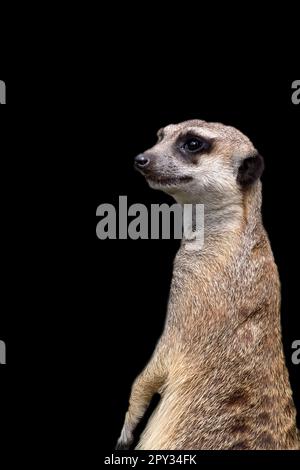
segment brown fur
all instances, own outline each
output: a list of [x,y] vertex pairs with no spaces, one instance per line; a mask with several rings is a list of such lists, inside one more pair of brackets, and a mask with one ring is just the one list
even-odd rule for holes
[[[237,130],[220,124],[209,124],[202,121],[189,121],[176,126],[168,126],[164,131],[164,136],[151,151],[151,174],[191,175],[196,182],[165,188],[179,202],[203,202],[206,210],[205,241],[203,250],[191,251],[186,249],[187,240],[183,240],[175,261],[165,328],[149,363],[133,384],[128,411],[118,445],[127,449],[132,441],[134,428],[145,411],[153,394],[159,391],[161,399],[140,439],[137,449],[300,449],[300,437],[295,422],[295,410],[282,348],[280,318],[280,282],[267,235],[261,222],[261,183],[259,179],[246,188],[239,186],[236,177],[240,163],[255,151],[250,141]],[[181,161],[181,155],[176,155],[173,145],[180,133],[191,127],[214,133],[212,151],[198,158],[198,164]],[[226,179],[214,182],[213,178],[219,178],[218,172],[209,180],[209,164],[223,165]],[[214,209],[220,209],[220,214],[215,216]]]

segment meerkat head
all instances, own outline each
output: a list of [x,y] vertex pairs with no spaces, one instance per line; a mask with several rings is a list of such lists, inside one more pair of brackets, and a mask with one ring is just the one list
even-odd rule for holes
[[226,201],[240,197],[243,189],[248,188],[260,178],[263,170],[263,160],[247,137],[235,128],[218,123],[209,123],[199,120],[193,120],[174,125],[169,125],[157,132],[158,140],[154,146],[135,158],[135,166],[145,177],[147,181],[152,188],[161,190],[171,195],[179,202],[199,202]]

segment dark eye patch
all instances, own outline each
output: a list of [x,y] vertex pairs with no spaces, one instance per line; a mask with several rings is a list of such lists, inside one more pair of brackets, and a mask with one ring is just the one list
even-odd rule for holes
[[204,138],[196,135],[190,134],[186,134],[188,135],[182,136],[180,137],[179,142],[179,147],[181,151],[182,152],[186,155],[192,154],[195,155],[202,152],[209,150],[211,146],[211,142]]
[[185,151],[193,153],[201,151],[206,149],[207,147],[207,143],[202,140],[198,138],[190,138],[184,143],[183,148]]

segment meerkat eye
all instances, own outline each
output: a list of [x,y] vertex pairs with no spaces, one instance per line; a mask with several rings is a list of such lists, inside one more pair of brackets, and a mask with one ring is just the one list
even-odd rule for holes
[[184,150],[191,153],[195,153],[205,149],[208,148],[208,143],[200,139],[192,137],[192,138],[187,139],[184,144],[183,147]]

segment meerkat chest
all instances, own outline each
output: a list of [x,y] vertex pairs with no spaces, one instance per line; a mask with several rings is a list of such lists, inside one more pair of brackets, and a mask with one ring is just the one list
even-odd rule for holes
[[174,262],[172,284],[172,288],[182,293],[194,295],[201,294],[208,290],[215,295],[219,292],[223,295],[241,276],[242,267],[241,263],[237,263],[232,260],[225,260],[221,253],[218,257],[207,257],[195,254],[188,254],[181,250],[177,255]]
[[220,319],[230,316],[235,312],[246,311],[250,305],[255,306],[257,302],[263,303],[265,298],[266,290],[261,279],[265,279],[261,272],[253,265],[252,261],[244,256],[235,256],[227,257],[221,252],[216,256],[209,254],[187,254],[184,250],[180,250],[175,259],[170,293],[169,310],[173,316],[184,318],[191,315],[196,318]]

